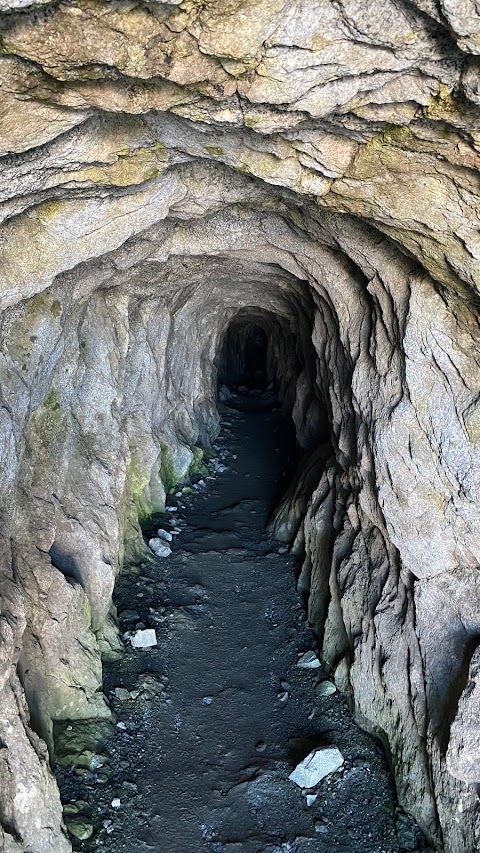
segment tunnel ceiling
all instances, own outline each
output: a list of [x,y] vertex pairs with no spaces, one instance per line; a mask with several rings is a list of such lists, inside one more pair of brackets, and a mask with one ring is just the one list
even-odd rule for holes
[[[0,360],[1,518],[0,741],[16,760],[0,758],[0,837],[9,853],[66,853],[72,848],[62,832],[60,801],[46,756],[55,720],[109,717],[101,684],[101,657],[119,646],[110,598],[123,558],[142,546],[137,520],[164,506],[167,485],[187,473],[219,430],[216,371],[226,330],[238,312],[271,312],[289,333],[274,343],[283,406],[292,415],[299,444],[311,449],[327,416],[330,436],[319,470],[309,456],[277,517],[277,530],[304,558],[301,579],[326,662],[361,722],[387,742],[401,801],[441,851],[467,853],[479,847],[480,663],[479,529],[480,359],[478,346],[480,93],[480,18],[474,0],[381,0],[372,4],[350,0],[191,0],[141,3],[77,0],[61,3],[0,0],[0,297],[2,339]],[[74,566],[78,584],[65,577],[62,563]]]

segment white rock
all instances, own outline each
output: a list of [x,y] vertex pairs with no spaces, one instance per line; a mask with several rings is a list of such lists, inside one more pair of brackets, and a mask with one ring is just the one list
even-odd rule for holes
[[166,506],[165,509],[166,513],[167,512],[173,513],[176,512],[177,508],[176,506]]
[[315,669],[320,667],[320,662],[315,652],[311,651],[308,651],[302,654],[297,662],[297,667],[304,669]]
[[306,803],[309,808],[316,800],[318,796],[317,794],[313,795],[312,794],[308,794],[306,797]]
[[118,798],[114,798],[111,803],[111,806],[115,809],[119,809],[121,806],[121,800]]
[[156,633],[154,629],[145,629],[136,631],[131,638],[130,641],[133,648],[143,649],[152,647],[157,645]]
[[308,789],[315,787],[323,778],[339,769],[344,764],[344,759],[340,751],[335,747],[314,749],[302,762],[300,762],[288,778],[300,787]]
[[168,542],[172,541],[172,534],[169,532],[163,529],[158,529],[157,532],[157,536],[162,540]]
[[153,538],[149,540],[148,545],[154,554],[159,557],[168,557],[171,553],[171,548],[164,542],[159,538]]
[[329,681],[324,681],[317,685],[315,689],[315,693],[317,697],[328,697],[338,691],[334,683]]

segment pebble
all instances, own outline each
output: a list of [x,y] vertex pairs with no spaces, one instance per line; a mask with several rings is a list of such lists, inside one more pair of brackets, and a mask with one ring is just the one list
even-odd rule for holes
[[171,548],[161,539],[157,537],[149,540],[148,545],[154,554],[159,557],[166,557],[170,556],[171,552]]
[[318,796],[317,794],[307,794],[306,797],[306,803],[309,808],[316,800]]
[[337,690],[336,685],[329,681],[323,681],[315,686],[315,692],[316,696],[320,698],[329,696],[334,694]]
[[113,692],[115,696],[115,698],[119,700],[120,701],[125,701],[129,699],[130,699],[130,694],[128,690],[124,688],[120,687],[116,687]]
[[304,669],[315,669],[321,666],[320,662],[315,652],[311,651],[308,651],[301,655],[297,662],[297,667]]
[[121,721],[116,724],[116,726],[117,728],[122,731],[126,731],[127,727],[125,723]]
[[112,808],[117,809],[119,809],[121,806],[121,800],[118,798],[114,798],[111,802],[111,804]]
[[67,822],[67,826],[70,833],[75,837],[82,841],[88,840],[92,835],[94,830],[93,825],[84,820],[80,819],[75,819],[75,820]]
[[161,528],[157,530],[157,536],[162,540],[167,542],[171,542],[172,540],[172,533],[169,532]]
[[280,704],[285,705],[287,702],[289,698],[289,692],[285,691],[278,694],[277,695],[278,700]]
[[263,753],[266,749],[266,744],[264,741],[260,741],[256,743],[255,750],[260,753]]

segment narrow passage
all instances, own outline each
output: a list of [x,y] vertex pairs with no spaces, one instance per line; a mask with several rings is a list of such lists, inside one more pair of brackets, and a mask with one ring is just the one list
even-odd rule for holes
[[[295,591],[296,560],[265,532],[269,511],[289,461],[290,438],[279,410],[257,407],[252,410],[224,409],[222,434],[216,446],[218,459],[210,464],[211,475],[189,493],[172,499],[176,512],[166,513],[161,526],[168,530],[180,527],[182,532],[173,538],[171,556],[135,566],[121,577],[115,595],[123,631],[155,627],[159,645],[146,651],[127,648],[122,660],[105,665],[105,689],[117,717],[117,726],[99,752],[87,753],[86,768],[58,770],[69,827],[94,826],[90,839],[73,838],[75,850],[115,853],[308,853],[396,853],[423,848],[422,838],[414,823],[396,807],[394,788],[382,749],[375,740],[355,726],[343,700],[322,669],[304,670],[296,666],[300,653],[317,648],[315,638],[305,619],[304,604]],[[337,746],[346,761],[308,794],[287,778],[297,763],[317,746]]]

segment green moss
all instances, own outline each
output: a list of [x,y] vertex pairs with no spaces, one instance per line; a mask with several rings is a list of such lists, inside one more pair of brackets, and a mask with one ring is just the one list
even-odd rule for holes
[[48,452],[55,443],[64,439],[67,432],[67,421],[56,389],[51,388],[44,399],[41,405],[32,413],[29,423],[29,433],[32,444],[36,447],[38,451]]
[[173,461],[170,449],[166,444],[162,443],[160,451],[161,466],[159,471],[161,480],[166,491],[168,492],[177,482]]
[[55,318],[59,317],[61,313],[61,304],[59,300],[58,299],[54,299],[52,303],[50,308],[51,312]]
[[127,470],[127,482],[133,502],[136,508],[140,523],[145,522],[152,514],[153,508],[151,504],[148,500],[145,493],[150,480],[149,475],[141,465],[136,454],[132,452]]
[[250,128],[254,128],[260,123],[261,119],[259,116],[249,115],[245,115],[244,118],[244,122],[245,126]]
[[289,211],[292,221],[299,227],[303,227],[304,223],[303,224],[303,219],[300,213],[297,209],[293,208]]
[[224,151],[221,147],[215,146],[205,146],[203,149],[205,152],[213,156],[220,156],[224,155]]
[[197,446],[193,446],[191,449],[193,454],[193,457],[189,467],[188,472],[189,477],[200,474],[200,475],[205,476],[209,473],[204,463],[204,458],[205,454],[203,449]]
[[251,174],[251,171],[249,166],[245,163],[242,163],[237,166],[234,166],[234,169],[239,172],[249,175]]

